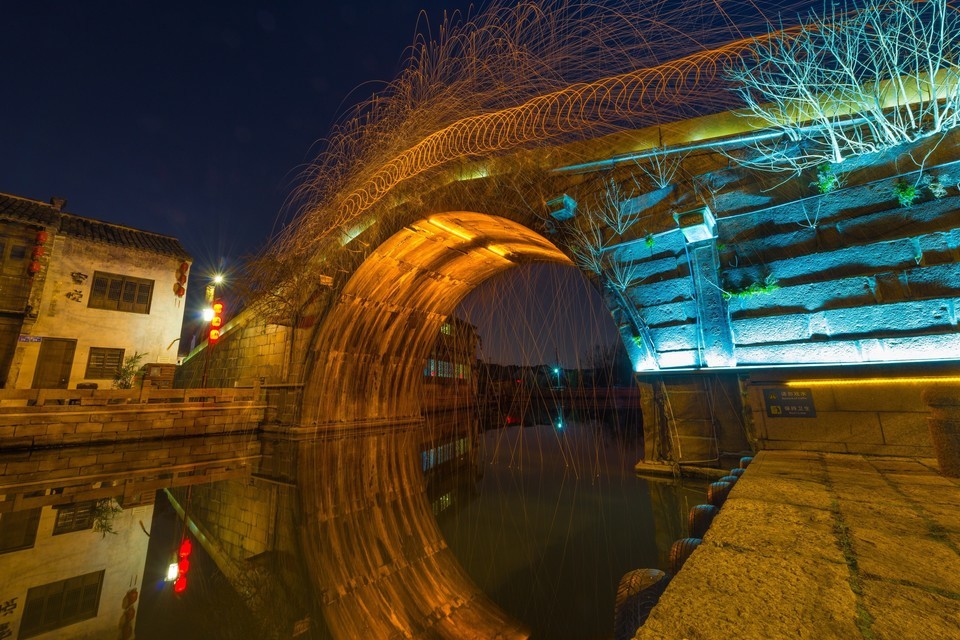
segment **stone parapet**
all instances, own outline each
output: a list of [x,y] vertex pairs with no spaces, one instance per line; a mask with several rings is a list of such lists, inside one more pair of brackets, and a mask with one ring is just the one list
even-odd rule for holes
[[[127,393],[125,398],[113,398],[118,392],[55,390],[0,391],[0,408],[0,446],[5,450],[111,443],[248,432],[256,431],[263,419],[266,405],[259,401],[259,391],[231,389],[144,390],[142,395]],[[16,402],[26,406],[8,406]]]

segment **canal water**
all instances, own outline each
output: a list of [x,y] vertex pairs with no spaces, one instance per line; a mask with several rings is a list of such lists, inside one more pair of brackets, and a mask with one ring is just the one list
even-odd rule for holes
[[634,433],[617,431],[610,423],[556,421],[552,424],[485,431],[479,439],[478,464],[452,466],[429,478],[428,489],[441,530],[458,559],[479,587],[507,612],[527,625],[539,639],[587,639],[612,637],[615,593],[620,577],[630,570],[648,567],[666,569],[670,544],[686,534],[686,515],[692,506],[705,502],[706,482],[641,479],[632,471],[642,448]]
[[[143,639],[330,638],[318,601],[331,594],[315,596],[314,581],[302,548],[303,525],[295,461],[283,443],[248,435],[217,437],[0,455],[0,638],[139,638]],[[541,639],[611,638],[616,582],[625,572],[642,567],[665,568],[670,544],[685,533],[685,514],[705,497],[705,483],[639,479],[631,470],[643,448],[636,431],[570,416],[544,424],[477,429],[475,422],[446,442],[434,440],[422,456],[429,505],[450,548],[468,575],[491,600]],[[175,593],[176,577],[178,557],[186,560],[182,592]],[[318,470],[317,482],[334,483],[333,470]],[[323,549],[329,540],[317,539],[314,544]]]

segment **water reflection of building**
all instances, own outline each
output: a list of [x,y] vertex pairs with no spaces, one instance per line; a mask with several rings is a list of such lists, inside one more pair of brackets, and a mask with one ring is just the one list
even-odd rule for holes
[[433,349],[425,362],[422,398],[424,425],[421,431],[421,466],[424,472],[428,473],[444,465],[464,461],[474,448],[477,431],[477,352],[479,337],[473,325],[452,316],[442,325]]
[[81,494],[66,495],[60,487],[18,496],[7,495],[0,507],[0,573],[3,577],[0,593],[0,638],[50,638],[119,637],[132,638],[136,601],[139,593],[149,538],[141,524],[151,521],[153,492],[149,492],[139,504],[128,504],[119,514],[115,510],[113,498],[85,499]]
[[477,351],[479,339],[475,326],[452,316],[443,324],[434,346],[424,365],[422,405],[425,412],[446,411],[469,408],[475,404],[477,385],[476,381]]
[[218,437],[39,450],[0,454],[0,638],[132,638],[141,602],[140,594],[151,531],[156,489],[208,482],[210,477],[249,477],[253,459],[259,454],[259,442],[240,436]]

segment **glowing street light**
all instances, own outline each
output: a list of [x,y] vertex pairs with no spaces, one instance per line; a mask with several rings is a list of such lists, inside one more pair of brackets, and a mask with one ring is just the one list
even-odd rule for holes
[[203,322],[208,323],[212,320],[215,314],[212,307],[207,307],[202,310],[201,315]]

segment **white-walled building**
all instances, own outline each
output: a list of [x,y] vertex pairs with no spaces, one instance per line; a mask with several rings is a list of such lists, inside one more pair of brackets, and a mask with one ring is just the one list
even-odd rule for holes
[[184,310],[186,278],[191,259],[177,239],[62,212],[63,201],[55,199],[49,204],[0,193],[0,384],[7,388],[74,388],[79,383],[95,383],[101,388],[110,387],[118,367],[131,355],[144,353],[141,363],[175,363]]

